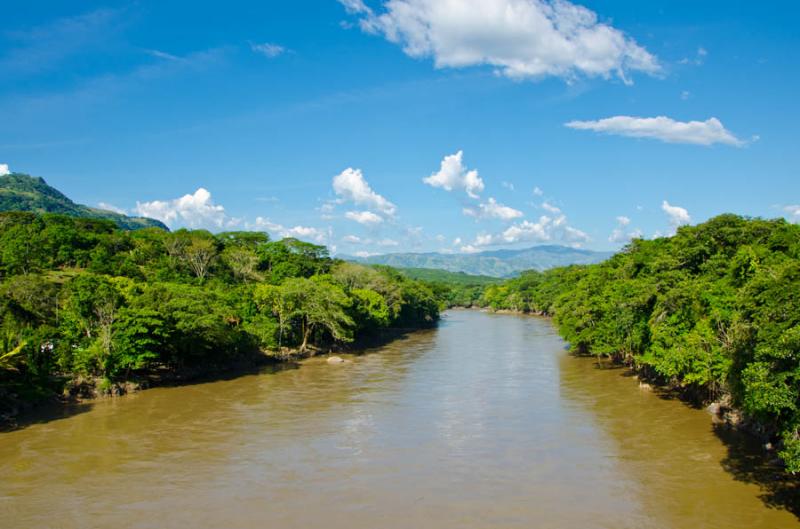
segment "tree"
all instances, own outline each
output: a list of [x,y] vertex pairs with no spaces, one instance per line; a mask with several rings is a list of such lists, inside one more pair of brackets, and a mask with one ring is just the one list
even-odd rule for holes
[[201,237],[192,237],[190,243],[184,248],[182,257],[189,266],[197,278],[203,281],[206,277],[211,266],[217,258],[217,249],[214,240],[210,238],[199,236]]
[[236,279],[246,283],[250,280],[258,280],[260,276],[257,270],[259,260],[255,251],[247,247],[241,246],[229,246],[222,252],[223,259],[230,269]]
[[107,369],[108,374],[113,377],[120,375],[124,372],[126,377],[133,370],[141,369],[162,358],[162,354],[166,350],[170,335],[168,325],[163,314],[159,311],[146,307],[126,307],[121,310],[118,318],[114,324],[113,343],[113,351]]
[[301,338],[300,350],[305,351],[314,332],[318,330],[327,331],[335,340],[351,341],[353,321],[346,311],[351,302],[342,289],[330,282],[330,278],[316,277],[311,279],[301,278],[288,279],[281,285],[272,289],[262,289],[263,299],[273,307],[273,311],[279,318],[279,322],[291,321],[298,326],[298,331]]
[[282,287],[273,285],[262,284],[257,286],[254,292],[254,301],[261,310],[269,313],[278,318],[278,348],[282,349],[284,332],[289,330],[289,321],[295,310],[295,305],[296,297],[288,295]]

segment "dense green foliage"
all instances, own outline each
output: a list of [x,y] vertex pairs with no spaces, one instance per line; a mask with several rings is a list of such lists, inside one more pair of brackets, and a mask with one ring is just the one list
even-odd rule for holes
[[470,275],[463,272],[452,272],[441,270],[422,268],[404,268],[399,271],[409,278],[425,282],[435,293],[445,307],[470,307],[479,305],[485,288],[489,285],[498,284],[503,280],[494,277]]
[[271,241],[265,233],[231,232],[214,235],[204,230],[168,232],[157,228],[122,231],[110,221],[20,212],[0,213],[0,331],[3,340],[0,352],[0,401],[5,387],[20,391],[47,391],[74,377],[101,378],[110,383],[154,372],[211,369],[224,366],[259,351],[273,351],[275,355],[353,341],[389,328],[411,328],[426,325],[438,319],[439,304],[430,288],[387,268],[374,268],[332,260],[324,247],[290,239]]
[[628,363],[643,372],[710,400],[727,397],[763,430],[780,438],[783,447],[780,453],[790,471],[800,472],[800,227],[781,220],[748,219],[724,214],[696,227],[682,227],[674,237],[633,241],[625,250],[601,264],[561,268],[542,273],[531,272],[501,285],[487,287],[481,303],[495,309],[508,309],[553,315],[560,332],[576,352],[609,356]]
[[148,227],[158,227],[166,230],[165,224],[153,219],[141,217],[131,217],[110,211],[90,207],[75,203],[59,191],[47,184],[43,179],[20,173],[12,173],[0,176],[0,212],[11,211],[25,211],[37,213],[55,213],[70,216],[111,220],[120,228],[130,230]]

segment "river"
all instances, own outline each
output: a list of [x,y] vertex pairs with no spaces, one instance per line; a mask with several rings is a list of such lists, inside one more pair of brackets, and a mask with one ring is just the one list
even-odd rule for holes
[[467,311],[449,311],[437,329],[422,331],[334,366],[317,357],[293,366],[212,382],[149,390],[127,397],[94,402],[58,418],[38,421],[18,430],[0,434],[0,528],[348,528],[719,528],[776,529],[800,527],[790,500],[754,480],[750,465],[760,457],[742,441],[716,433],[708,413],[639,389],[637,382],[620,369],[601,368],[594,360],[569,356],[548,319]]

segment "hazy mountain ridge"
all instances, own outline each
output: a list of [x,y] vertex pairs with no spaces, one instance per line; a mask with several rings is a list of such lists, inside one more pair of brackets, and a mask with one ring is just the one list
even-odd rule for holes
[[74,202],[58,190],[47,184],[43,178],[20,173],[11,173],[0,177],[0,211],[24,211],[36,213],[54,213],[78,217],[84,217],[111,220],[117,224],[120,228],[130,230],[152,227],[156,227],[167,230],[168,228],[161,221],[144,217],[133,217],[114,212],[78,204]]
[[340,256],[344,259],[365,263],[386,265],[399,268],[421,268],[438,269],[454,272],[495,277],[509,277],[530,269],[542,270],[574,264],[590,264],[600,262],[610,257],[614,252],[600,252],[555,245],[544,245],[521,249],[503,249],[470,254],[445,254],[436,252],[418,253],[395,253],[371,256],[365,258]]

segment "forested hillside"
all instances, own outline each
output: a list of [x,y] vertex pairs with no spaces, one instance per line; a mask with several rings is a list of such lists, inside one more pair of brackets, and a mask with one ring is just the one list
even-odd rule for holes
[[709,401],[719,400],[744,413],[746,420],[779,443],[780,453],[790,472],[800,472],[800,226],[777,220],[748,219],[724,214],[694,227],[682,227],[675,237],[634,241],[622,252],[601,264],[554,269],[543,273],[529,272],[504,284],[487,286],[480,303],[488,307],[553,315],[560,332],[576,353],[608,356],[631,365],[645,375],[679,387]]
[[131,217],[119,213],[77,204],[56,189],[48,185],[44,179],[20,173],[11,173],[0,177],[0,212],[9,211],[24,211],[36,213],[54,213],[79,217],[111,220],[120,228],[130,230],[151,227],[157,227],[167,230],[166,226],[158,220],[142,217]]
[[119,383],[162,372],[209,371],[225,367],[259,351],[278,356],[341,344],[379,334],[389,328],[416,328],[438,320],[439,305],[431,289],[388,268],[377,269],[330,259],[326,248],[292,239],[271,242],[266,234],[250,232],[213,233],[181,230],[172,233],[155,228],[124,232],[109,221],[45,214],[0,212],[0,323],[3,329],[0,356],[0,414],[7,413],[10,401],[69,391],[79,379],[98,381],[101,391],[112,389]]

